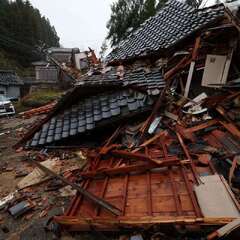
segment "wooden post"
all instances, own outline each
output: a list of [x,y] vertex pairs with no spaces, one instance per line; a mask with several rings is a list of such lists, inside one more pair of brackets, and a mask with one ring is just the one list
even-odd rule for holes
[[200,42],[201,38],[199,37],[197,37],[195,43],[194,48],[192,54],[192,61],[190,65],[187,81],[185,88],[184,97],[188,97],[189,91],[190,88],[193,75],[195,66],[195,62],[198,54],[198,51],[200,47]]
[[194,71],[195,63],[195,61],[192,61],[190,65],[188,76],[186,86],[185,85],[184,97],[187,98],[188,96],[191,83]]

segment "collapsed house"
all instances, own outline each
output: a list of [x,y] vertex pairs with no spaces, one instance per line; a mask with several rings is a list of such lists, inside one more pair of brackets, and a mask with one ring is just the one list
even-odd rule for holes
[[[88,150],[88,165],[79,175],[78,192],[74,198],[64,216],[56,216],[55,221],[71,231],[84,231],[94,229],[105,231],[140,227],[146,229],[156,224],[205,225],[223,225],[240,217],[240,206],[231,189],[236,189],[237,181],[233,184],[234,174],[238,170],[240,141],[239,120],[239,68],[236,64],[239,60],[239,22],[223,4],[197,10],[175,0],[171,0],[158,13],[143,24],[107,56],[108,66],[91,72],[81,77],[75,69],[62,67],[63,71],[75,79],[75,87],[63,97],[48,116],[34,126],[16,146],[24,145],[28,148],[43,148],[82,144],[90,137],[98,146],[94,152]],[[98,129],[102,130],[101,134],[113,133],[104,144],[97,140]],[[216,172],[222,167],[231,171],[222,172],[229,182]]]

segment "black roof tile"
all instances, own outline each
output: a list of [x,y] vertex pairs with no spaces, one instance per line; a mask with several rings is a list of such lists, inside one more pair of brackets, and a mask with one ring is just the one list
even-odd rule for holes
[[213,6],[209,8],[201,9],[196,10],[189,6],[183,3],[176,0],[170,0],[163,9],[160,10],[155,16],[150,18],[143,23],[136,31],[131,34],[123,41],[108,55],[107,60],[109,62],[116,60],[122,60],[136,57],[146,55],[146,53],[157,51],[161,49],[167,49],[171,46],[175,44],[180,40],[185,38],[195,31],[216,20],[224,16],[224,7],[222,4]]
[[129,90],[122,90],[115,92],[108,92],[103,94],[99,94],[95,96],[88,97],[85,99],[80,100],[75,104],[71,106],[66,109],[61,110],[58,114],[52,117],[48,122],[43,125],[38,132],[36,132],[31,141],[27,142],[27,146],[33,147],[46,145],[62,139],[92,130],[100,124],[103,125],[108,123],[107,119],[108,120],[114,117],[122,118],[126,117],[130,113],[135,113],[143,111],[150,108],[153,103],[153,101],[150,96],[139,92],[127,89]]
[[[99,85],[113,85],[126,87],[129,86],[137,86],[142,87],[148,89],[156,88],[157,89],[161,89],[165,86],[165,82],[162,75],[161,71],[157,68],[156,67],[152,68],[150,68],[146,71],[143,67],[135,70],[126,69],[122,78],[121,80],[117,74],[117,69],[113,67],[112,66],[111,70],[103,74],[97,75],[86,76],[77,81],[75,85],[80,87],[81,86],[91,86],[95,87]],[[102,100],[101,98],[101,103],[104,102],[104,96]]]

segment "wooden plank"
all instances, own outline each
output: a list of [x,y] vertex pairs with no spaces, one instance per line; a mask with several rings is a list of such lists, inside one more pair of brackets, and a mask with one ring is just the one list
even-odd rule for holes
[[186,173],[185,172],[184,167],[181,167],[181,172],[189,194],[192,204],[194,208],[195,214],[196,212],[196,217],[201,218],[202,216],[202,215],[201,211],[199,207],[196,199],[191,185],[188,178]]
[[[101,191],[100,198],[102,198],[103,199],[108,185],[109,179],[109,177],[107,176],[104,181],[104,183]],[[96,216],[99,216],[101,207],[100,206],[96,206]]]
[[153,198],[153,204],[152,202],[153,210],[153,214],[157,216],[168,216],[170,217],[171,215],[175,216],[176,214],[176,208],[173,195],[167,196],[160,195],[158,196]]
[[71,215],[72,210],[75,202],[79,200],[77,199],[81,196],[77,193],[72,199],[69,205],[69,206],[65,212],[64,215],[67,216]]
[[158,133],[151,138],[147,140],[143,143],[137,148],[132,151],[132,153],[135,153],[141,149],[149,145],[158,139],[159,138],[164,137],[169,133],[165,130],[163,131],[162,131],[159,133]]
[[212,126],[217,124],[218,122],[219,121],[212,119],[214,120],[211,120],[205,123],[189,128],[184,129],[184,133],[193,133],[201,130]]
[[173,193],[175,203],[177,212],[177,214],[179,217],[182,213],[182,210],[178,194],[177,191],[178,193],[177,189],[176,184],[173,177],[172,170],[173,169],[169,168],[169,176],[171,181],[171,185]]
[[190,66],[189,70],[186,84],[184,92],[184,97],[188,97],[189,92],[190,88],[193,75],[195,66],[195,61],[192,61],[190,65]]
[[129,174],[128,174],[125,176],[123,188],[123,191],[122,196],[123,194],[122,203],[122,209],[121,207],[122,211],[122,215],[126,214],[125,213],[126,201],[127,203],[128,190]]
[[188,160],[181,160],[181,162],[178,158],[174,157],[169,158],[167,161],[163,159],[161,165],[159,165],[154,162],[134,164],[134,165],[118,167],[114,168],[104,169],[97,171],[92,171],[84,172],[80,174],[85,179],[104,176],[108,175],[111,176],[128,174],[132,172],[145,172],[154,168],[168,166],[176,165],[174,166],[180,165],[189,164],[190,161]]
[[162,140],[160,141],[162,148],[164,157],[166,160],[167,162],[168,160],[168,152],[165,144]]
[[[137,217],[146,216],[148,215],[147,203],[147,199],[146,196],[142,196],[144,197],[132,198],[128,197],[125,209],[125,216],[128,217],[139,216]],[[146,189],[145,190],[146,192]]]
[[199,181],[199,177],[194,163],[193,162],[193,161],[188,151],[187,147],[184,142],[181,136],[177,131],[176,133],[177,137],[182,148],[185,154],[190,162],[190,165],[193,172],[196,183],[200,182]]
[[[74,204],[74,205],[70,213],[68,214],[71,216],[75,215],[79,207],[82,203],[84,196],[82,194],[78,193],[79,196],[78,197],[75,203]],[[81,186],[85,189],[87,189],[89,185],[91,180],[87,179],[89,180],[84,181]]]
[[195,41],[195,43],[194,48],[192,52],[192,58],[194,62],[197,58],[198,54],[201,44],[201,38],[202,37],[198,36]]
[[[203,224],[203,218],[199,219],[197,219],[192,216],[184,216],[180,217],[172,216],[162,216],[150,217],[152,216],[145,217],[141,217],[135,216],[137,217],[119,217],[119,220],[115,219],[103,218],[94,219],[94,223],[97,224],[101,224],[99,223],[111,225],[110,226],[112,227],[112,225],[126,224],[128,225],[130,224],[134,226],[134,225],[156,223],[187,223],[189,224],[198,222]],[[66,225],[82,224],[86,224],[86,221],[93,223],[93,219],[89,218],[86,218],[86,220],[80,219],[73,217],[65,217],[57,216],[53,218],[59,223]],[[220,221],[228,222],[234,219],[219,219],[219,222]],[[213,223],[218,220],[218,219],[208,219]]]
[[224,126],[224,128],[228,131],[234,136],[238,138],[240,138],[240,132],[237,127],[233,124],[232,123],[228,123],[221,121],[219,121],[222,126]]
[[191,61],[192,60],[190,55],[186,55],[188,56],[183,57],[175,67],[169,70],[169,71],[164,74],[164,79],[167,80],[171,78],[173,76],[179,71],[188,65]]
[[146,175],[147,177],[147,186],[146,184],[147,192],[147,203],[148,215],[152,216],[152,198],[151,183],[151,173],[148,171]]

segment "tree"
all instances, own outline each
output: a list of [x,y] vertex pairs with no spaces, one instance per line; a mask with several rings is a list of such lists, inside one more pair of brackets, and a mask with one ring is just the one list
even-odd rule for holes
[[4,51],[12,58],[16,59],[21,66],[29,65],[31,61],[37,60],[42,56],[37,51],[37,46],[39,46],[39,43],[44,43],[47,47],[55,46],[59,46],[59,38],[54,28],[46,18],[42,17],[38,9],[35,9],[28,0],[25,1],[21,0],[12,1],[4,0],[0,0],[0,29],[1,33],[0,38],[0,49]]
[[150,17],[155,15],[158,10],[163,7],[166,0],[130,0],[132,1],[126,0],[119,0],[113,3],[111,7],[111,15],[110,19],[107,24],[108,32],[107,39],[111,41],[111,46],[116,46],[119,42],[127,37],[130,33],[138,28],[144,21]]
[[156,7],[156,0],[146,0],[144,4],[143,15],[142,17],[144,20],[149,18],[150,17],[155,15],[157,10]]
[[121,40],[127,36],[127,32],[130,28],[135,26],[133,25],[138,25],[138,19],[139,11],[136,7],[140,8],[140,4],[138,4],[139,0],[131,0],[133,1],[125,0],[118,0],[118,2],[113,3],[111,7],[111,9],[112,13],[109,21],[107,25],[107,27],[109,31],[107,37],[108,40],[111,40],[111,45],[115,45],[121,41]]
[[194,8],[198,9],[201,5],[203,1],[204,0],[186,0],[186,3]]

